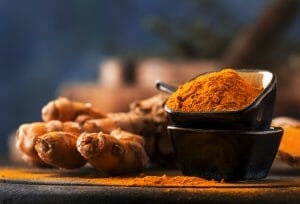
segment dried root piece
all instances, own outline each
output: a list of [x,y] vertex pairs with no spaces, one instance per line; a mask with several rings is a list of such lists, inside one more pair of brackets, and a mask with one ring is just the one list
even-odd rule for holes
[[[167,116],[163,109],[164,100],[168,97],[165,95],[158,95],[148,99],[132,103],[128,113],[113,113],[105,115],[87,104],[71,101],[65,98],[60,98],[50,102],[42,109],[42,117],[45,122],[26,124],[20,127],[17,134],[17,147],[22,153],[24,160],[36,165],[50,165],[62,168],[77,168],[81,166],[85,163],[85,157],[95,168],[111,174],[120,174],[135,171],[147,166],[148,162],[146,151],[153,162],[160,161],[159,164],[169,163],[174,164],[172,159],[173,153],[171,142],[166,133]],[[74,139],[81,135],[77,141]],[[80,154],[76,151],[76,147]],[[122,129],[123,131],[115,129]]]
[[146,142],[145,149],[148,155],[151,159],[152,164],[158,164],[161,166],[173,167],[175,163],[173,151],[173,147],[170,138],[167,133],[167,128],[168,118],[166,113],[163,108],[163,105],[167,97],[166,95],[160,94],[144,100],[133,102],[130,106],[130,111],[126,113],[109,113],[106,118],[88,120],[83,124],[83,128],[86,132],[93,133],[101,132],[109,134],[112,130],[120,128],[120,129],[142,136]]
[[281,126],[284,130],[283,136],[280,144],[278,154],[277,154],[279,159],[283,162],[295,168],[299,168],[300,170],[300,121],[297,120],[292,118],[282,117],[278,117],[280,118],[275,118],[272,122],[273,127],[274,126]]
[[46,133],[56,131],[62,131],[69,132],[73,134],[78,136],[81,132],[81,128],[80,127],[77,123],[71,122],[67,122],[63,123],[59,121],[52,121],[48,122],[37,122],[29,124],[24,124],[20,126],[16,133],[16,148],[20,150],[21,151],[23,160],[27,163],[37,166],[49,166],[40,158],[35,149],[35,145],[38,138]]
[[300,121],[296,119],[288,117],[277,117],[272,120],[272,125],[275,126],[281,127],[288,126],[296,127],[300,128]]
[[83,128],[85,132],[92,133],[94,133],[103,132],[108,134],[115,129],[117,129],[118,128],[116,124],[109,118],[104,118],[100,119],[94,119],[88,120],[84,123],[82,128]]
[[123,130],[119,129],[116,129],[114,130],[109,134],[119,140],[121,140],[123,142],[128,142],[126,143],[134,142],[139,144],[143,147],[145,146],[145,142],[143,138],[143,137],[140,136],[132,133],[131,132],[127,132]]
[[86,122],[95,118],[89,115],[78,115],[75,120],[74,122],[76,122],[80,125],[82,125]]
[[41,167],[48,166],[45,162],[41,160],[34,148],[35,143],[38,137],[46,132],[47,132],[46,128],[44,123],[41,123],[37,122],[35,123],[29,124],[25,124],[21,125],[17,131],[16,136],[16,148],[20,150],[22,153],[22,157],[25,162],[35,166],[39,166]]
[[167,114],[164,110],[163,106],[166,100],[169,96],[170,95],[163,94],[159,94],[152,97],[143,100],[137,101],[136,101],[130,104],[130,112],[134,113],[137,115],[142,116],[147,115],[151,115],[153,120],[157,123],[165,123],[167,119]]
[[168,96],[161,94],[155,96],[141,101],[133,102],[130,106],[130,112],[122,113],[124,112],[116,113],[111,113],[107,114],[106,118],[99,118],[95,119],[85,120],[83,116],[80,123],[83,124],[83,129],[88,132],[100,132],[109,133],[113,130],[119,128],[123,130],[144,136],[152,136],[157,133],[165,133],[164,129],[166,129],[167,119],[167,115],[164,110],[163,107],[164,102],[167,97]]
[[35,144],[35,149],[41,159],[46,163],[59,168],[70,169],[79,168],[85,164],[86,162],[85,158],[82,157],[76,148],[77,136],[71,133],[63,132],[50,132],[40,136],[39,136]]
[[93,118],[101,118],[105,117],[105,114],[104,114],[92,107],[93,106],[89,103],[83,103],[79,102],[71,101],[66,98],[58,98],[57,100],[51,101],[45,106],[43,107],[42,112],[42,117],[44,121],[59,120],[63,122],[66,121],[74,121],[80,115],[84,115],[89,116]]
[[148,158],[146,153],[144,149],[144,139],[137,135],[119,130],[113,130],[110,135],[101,132],[99,133],[84,133],[80,135],[77,141],[77,148],[81,155],[86,158],[91,165],[98,170],[112,175],[121,174],[132,172],[142,169],[148,165]]

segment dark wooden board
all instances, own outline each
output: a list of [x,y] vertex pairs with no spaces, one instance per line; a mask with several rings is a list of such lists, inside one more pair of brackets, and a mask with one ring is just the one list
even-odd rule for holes
[[[175,187],[134,187],[116,186],[94,185],[86,183],[80,183],[65,181],[57,182],[29,181],[25,179],[6,179],[0,178],[0,203],[134,203],[138,202],[149,203],[233,203],[300,203],[300,172],[296,170],[276,168],[274,168],[266,179],[258,181],[218,184],[214,186],[203,186],[194,188],[188,187],[181,188]],[[179,173],[175,171],[150,171],[146,174],[159,175],[165,174],[172,175]],[[74,173],[70,173],[69,176],[85,176],[90,170],[84,169]]]
[[225,189],[215,188],[199,188],[195,189],[175,188],[170,189],[137,187],[121,187],[99,186],[80,186],[74,185],[70,186],[60,185],[42,185],[22,184],[0,183],[0,191],[1,203],[84,203],[133,203],[137,202],[150,203],[229,203],[299,203],[300,199],[300,187],[268,188],[262,188],[251,193],[249,193],[249,188],[229,188]]

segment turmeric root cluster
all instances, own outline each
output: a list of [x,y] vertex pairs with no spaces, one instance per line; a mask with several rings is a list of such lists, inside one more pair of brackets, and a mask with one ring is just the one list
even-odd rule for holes
[[[163,158],[156,155],[164,155],[167,157],[172,154],[172,147],[165,131],[165,127],[167,118],[162,108],[166,96],[159,95],[149,99],[133,103],[128,113],[117,113],[105,114],[100,112],[89,104],[71,101],[65,98],[59,98],[48,103],[42,110],[42,116],[43,122],[37,122],[21,125],[16,134],[16,146],[22,153],[23,160],[33,165],[43,167],[49,166],[68,169],[80,168],[87,162],[96,169],[105,173],[113,175],[127,173],[139,170],[148,166],[149,162],[148,155],[152,158]],[[158,144],[163,144],[161,149]]]

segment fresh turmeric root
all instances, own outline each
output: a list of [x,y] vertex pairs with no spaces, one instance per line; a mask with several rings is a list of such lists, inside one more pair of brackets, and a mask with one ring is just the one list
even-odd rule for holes
[[80,135],[77,141],[77,148],[81,155],[85,157],[92,166],[98,170],[106,173],[107,174],[114,175],[128,173],[136,171],[142,169],[148,165],[148,158],[146,153],[144,149],[144,139],[140,136],[129,133],[118,129],[111,132],[111,134],[99,133],[84,133]]
[[167,97],[164,95],[158,95],[148,99],[132,103],[130,106],[130,111],[126,113],[113,113],[105,115],[90,105],[72,101],[64,98],[60,98],[50,102],[42,109],[42,118],[46,122],[34,123],[21,126],[17,134],[18,146],[22,153],[25,160],[36,165],[49,165],[61,168],[77,168],[85,164],[86,159],[94,167],[109,174],[118,174],[132,172],[140,169],[148,165],[148,154],[153,163],[158,161],[162,164],[170,163],[174,165],[173,152],[170,139],[166,133],[167,116],[163,109],[163,103]]
[[45,162],[41,160],[34,148],[35,143],[38,137],[46,132],[47,132],[46,128],[44,123],[40,122],[36,122],[38,123],[26,124],[21,125],[17,131],[16,136],[16,148],[20,150],[22,154],[22,159],[26,162],[32,165],[37,166],[44,167],[48,165]]
[[105,114],[99,111],[92,107],[93,106],[89,103],[84,103],[71,101],[66,98],[58,98],[57,100],[51,101],[45,106],[43,107],[42,112],[42,117],[45,122],[53,120],[59,120],[63,122],[66,121],[75,121],[78,116],[83,115],[89,116],[93,118],[101,118],[105,117]]
[[272,125],[275,126],[281,126],[284,130],[283,136],[279,147],[278,154],[277,154],[279,159],[283,162],[295,168],[296,168],[300,169],[300,121],[297,120],[292,118],[284,117],[279,117],[274,119],[273,118]]
[[109,118],[104,118],[100,119],[94,119],[88,120],[85,122],[84,122],[82,126],[85,131],[89,133],[94,133],[103,132],[108,134],[109,133],[115,129],[119,128],[118,127],[114,122],[114,121]]
[[[17,135],[19,148],[23,152],[25,160],[35,165],[48,165],[60,168],[70,169],[82,167],[86,162],[86,158],[97,158],[88,161],[96,168],[110,174],[116,174],[125,173],[138,170],[145,166],[148,161],[147,155],[144,149],[145,142],[142,137],[131,133],[119,130],[115,130],[117,127],[110,119],[106,118],[104,119],[99,119],[87,120],[82,127],[77,122],[63,122],[55,120],[47,122],[39,122],[30,124],[22,125],[19,130]],[[83,148],[76,149],[76,144],[78,136],[83,132],[90,132],[94,133],[106,128],[108,133],[102,138],[108,138],[107,141],[111,140],[114,142],[106,142],[105,149],[101,149],[101,157],[97,157],[99,151],[86,153]],[[98,120],[102,120],[103,127],[97,123],[91,127],[85,124],[92,124]],[[105,165],[104,166],[102,161],[98,166],[99,161],[108,158],[104,155],[110,156]],[[81,143],[77,143],[82,147],[88,147]],[[119,161],[121,158],[122,162],[113,163],[115,161]]]
[[145,149],[147,153],[151,160],[151,164],[156,165],[162,166],[173,167],[175,163],[174,155],[170,137],[167,133],[167,116],[163,108],[164,102],[168,96],[161,94],[155,96],[141,101],[133,102],[130,106],[130,111],[126,113],[109,113],[106,118],[95,119],[87,120],[83,125],[83,129],[87,132],[92,133],[96,133],[101,131],[108,134],[115,129],[119,128],[125,131],[133,133],[139,135],[143,136],[145,143]]
[[49,162],[45,162],[38,154],[35,147],[36,143],[39,138],[47,133],[52,132],[62,131],[70,133],[70,134],[78,136],[81,132],[81,128],[78,123],[72,122],[66,122],[64,123],[60,121],[55,120],[48,122],[36,122],[34,123],[21,125],[17,131],[16,136],[16,147],[23,153],[22,157],[24,161],[35,166],[49,166]]
[[46,163],[53,166],[60,168],[69,169],[80,168],[86,163],[86,159],[80,155],[76,148],[76,144],[78,136],[71,133],[65,132],[50,132],[45,134],[38,137],[35,144],[35,149],[37,152],[39,157]]

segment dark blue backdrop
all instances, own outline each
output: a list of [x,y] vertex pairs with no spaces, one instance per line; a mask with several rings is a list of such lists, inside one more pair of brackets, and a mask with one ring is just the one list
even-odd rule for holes
[[[112,1],[90,0],[51,0],[47,1],[35,0],[1,0],[0,5],[0,123],[0,153],[5,151],[6,136],[21,123],[40,120],[40,110],[43,104],[54,97],[58,86],[68,81],[79,81],[96,80],[99,61],[108,55],[133,55],[137,53],[152,53],[159,55],[159,50],[163,50],[166,45],[156,36],[142,25],[143,19],[148,16],[175,17],[195,18],[200,16],[210,22],[210,16],[202,16],[196,8],[193,0],[186,1],[178,0],[116,0]],[[224,0],[219,2],[225,9],[229,10],[236,24],[242,25],[254,19],[257,13],[261,12],[265,5],[271,1],[265,0],[242,1],[238,0]],[[291,38],[297,38],[300,29],[295,24],[288,33]]]

